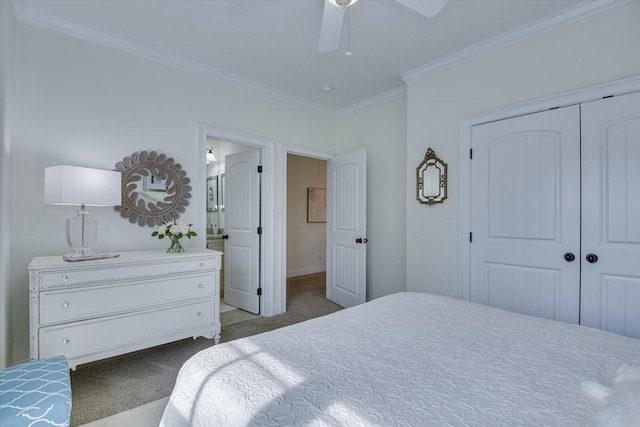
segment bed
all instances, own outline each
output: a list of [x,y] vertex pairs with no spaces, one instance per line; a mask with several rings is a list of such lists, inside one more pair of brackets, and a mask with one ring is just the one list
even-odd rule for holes
[[544,425],[585,426],[600,407],[582,393],[580,385],[583,380],[594,380],[609,384],[622,363],[640,365],[640,340],[586,327],[527,316],[465,301],[422,293],[403,292],[376,299],[365,304],[273,331],[211,347],[196,354],[183,365],[163,415],[161,426],[305,426]]

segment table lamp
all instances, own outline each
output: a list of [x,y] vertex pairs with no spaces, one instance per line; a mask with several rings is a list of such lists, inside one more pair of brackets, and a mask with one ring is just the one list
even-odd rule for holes
[[97,231],[97,220],[89,217],[89,211],[86,210],[86,206],[117,206],[121,204],[121,172],[83,167],[64,165],[45,167],[45,181],[44,198],[45,204],[58,205],[73,205],[80,206],[76,217],[66,220],[66,235],[68,244],[73,250],[62,257],[67,261],[81,261],[114,257],[118,254],[98,254],[93,249]]

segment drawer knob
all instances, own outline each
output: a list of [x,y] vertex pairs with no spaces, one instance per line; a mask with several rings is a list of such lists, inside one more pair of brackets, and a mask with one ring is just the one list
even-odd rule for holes
[[197,286],[201,289],[204,288],[204,284],[201,283]]
[[201,312],[198,312],[197,315],[199,317],[201,317],[205,315]]
[[205,263],[200,263],[200,267],[203,268],[206,266]]
[[66,345],[70,343],[69,339],[65,339],[61,342]]
[[61,279],[62,279],[63,282],[67,282],[69,280],[69,276],[67,275],[63,275]]
[[69,308],[70,307],[70,303],[67,301],[66,300],[63,304],[64,309],[65,308]]

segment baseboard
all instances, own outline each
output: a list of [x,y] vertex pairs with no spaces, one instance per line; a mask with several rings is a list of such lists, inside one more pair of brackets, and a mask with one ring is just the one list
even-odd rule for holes
[[322,266],[314,267],[289,271],[288,270],[286,278],[290,278],[300,276],[318,273],[327,271],[326,270],[326,266]]

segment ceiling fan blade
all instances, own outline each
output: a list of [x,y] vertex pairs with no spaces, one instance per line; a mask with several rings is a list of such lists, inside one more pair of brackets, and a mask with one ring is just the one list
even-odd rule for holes
[[321,53],[331,52],[336,50],[339,46],[342,29],[344,14],[344,10],[340,7],[330,4],[328,0],[325,0],[324,8],[320,33],[318,49]]
[[395,0],[399,3],[423,15],[430,18],[435,17],[442,9],[446,5],[447,0]]

